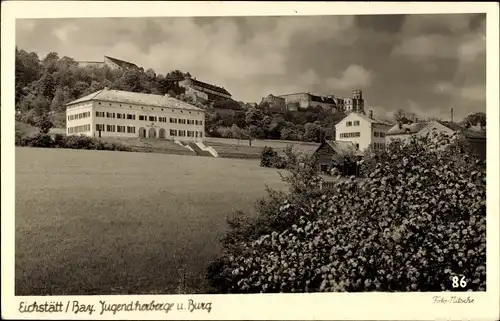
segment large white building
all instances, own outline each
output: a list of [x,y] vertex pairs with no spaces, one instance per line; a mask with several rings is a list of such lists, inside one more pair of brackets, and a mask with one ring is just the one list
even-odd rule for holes
[[384,121],[378,120],[374,118],[372,112],[370,111],[369,115],[353,112],[340,121],[335,127],[336,129],[336,141],[347,141],[351,142],[361,151],[365,151],[371,144],[373,149],[380,149],[385,148],[386,134],[392,125]]
[[162,139],[170,139],[182,141],[202,141],[205,135],[204,130],[205,113],[202,109],[168,96],[112,90],[106,88],[66,104],[66,135],[84,135],[94,137],[144,137]]

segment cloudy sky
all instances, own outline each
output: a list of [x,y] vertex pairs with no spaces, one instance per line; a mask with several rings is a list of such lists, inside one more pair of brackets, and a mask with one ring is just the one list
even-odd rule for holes
[[365,104],[379,114],[387,114],[401,108],[421,116],[436,116],[448,119],[452,106],[458,119],[477,111],[486,111],[486,61],[485,14],[458,14],[454,15],[405,15],[277,17],[140,18],[86,19],[52,19],[18,20],[16,27],[16,43],[19,48],[37,52],[41,58],[51,51],[80,60],[102,61],[104,54],[128,61],[163,74],[174,69],[188,71],[200,80],[224,86],[237,101],[258,102],[264,95],[303,92],[349,96],[352,89],[363,89]]

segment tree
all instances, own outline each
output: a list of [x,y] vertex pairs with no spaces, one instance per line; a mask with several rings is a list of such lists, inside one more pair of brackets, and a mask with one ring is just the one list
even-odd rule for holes
[[304,140],[314,142],[320,142],[321,139],[324,132],[323,131],[320,125],[316,123],[307,123],[304,127],[305,132],[304,133]]
[[400,109],[398,109],[393,115],[394,119],[399,123],[406,124],[412,123],[412,121],[410,117],[404,110]]
[[239,139],[237,140],[241,139],[242,135],[241,127],[240,129],[238,126],[239,125],[233,124],[231,128],[232,136],[234,138]]
[[482,126],[486,126],[486,114],[482,112],[478,112],[468,115],[462,122],[463,124],[469,126],[476,126],[479,122],[481,125]]

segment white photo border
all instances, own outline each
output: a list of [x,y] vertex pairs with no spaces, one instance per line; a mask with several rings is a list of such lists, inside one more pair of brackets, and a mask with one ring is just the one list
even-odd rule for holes
[[[328,2],[217,2],[81,1],[2,1],[1,22],[1,55],[2,61],[1,86],[1,158],[2,294],[2,318],[33,319],[43,318],[58,319],[188,319],[192,320],[205,319],[221,320],[225,319],[296,320],[316,319],[369,320],[396,320],[475,319],[493,320],[499,318],[499,185],[499,73],[499,7],[497,3],[449,2]],[[477,293],[471,291],[460,294],[474,299],[474,304],[432,304],[432,298],[437,295],[457,295],[458,293],[360,293],[220,295],[168,295],[23,297],[14,295],[15,198],[14,99],[14,88],[15,20],[22,18],[143,17],[180,16],[323,15],[391,14],[422,14],[426,13],[486,13],[487,45],[487,147],[487,292]],[[174,309],[168,313],[162,312],[124,312],[99,314],[99,300],[115,303],[127,303],[138,300],[144,303],[154,300],[158,302],[186,302],[190,300],[211,302],[211,312],[181,312]],[[58,301],[69,302],[77,301],[81,304],[96,304],[97,310],[93,315],[68,313],[18,313],[21,301]]]

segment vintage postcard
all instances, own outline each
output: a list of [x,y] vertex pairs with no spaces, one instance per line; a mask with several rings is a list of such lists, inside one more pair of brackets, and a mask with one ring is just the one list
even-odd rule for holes
[[251,2],[13,1],[2,3],[2,158],[2,318],[28,319],[346,320],[499,320],[499,56],[499,7],[497,3]]

